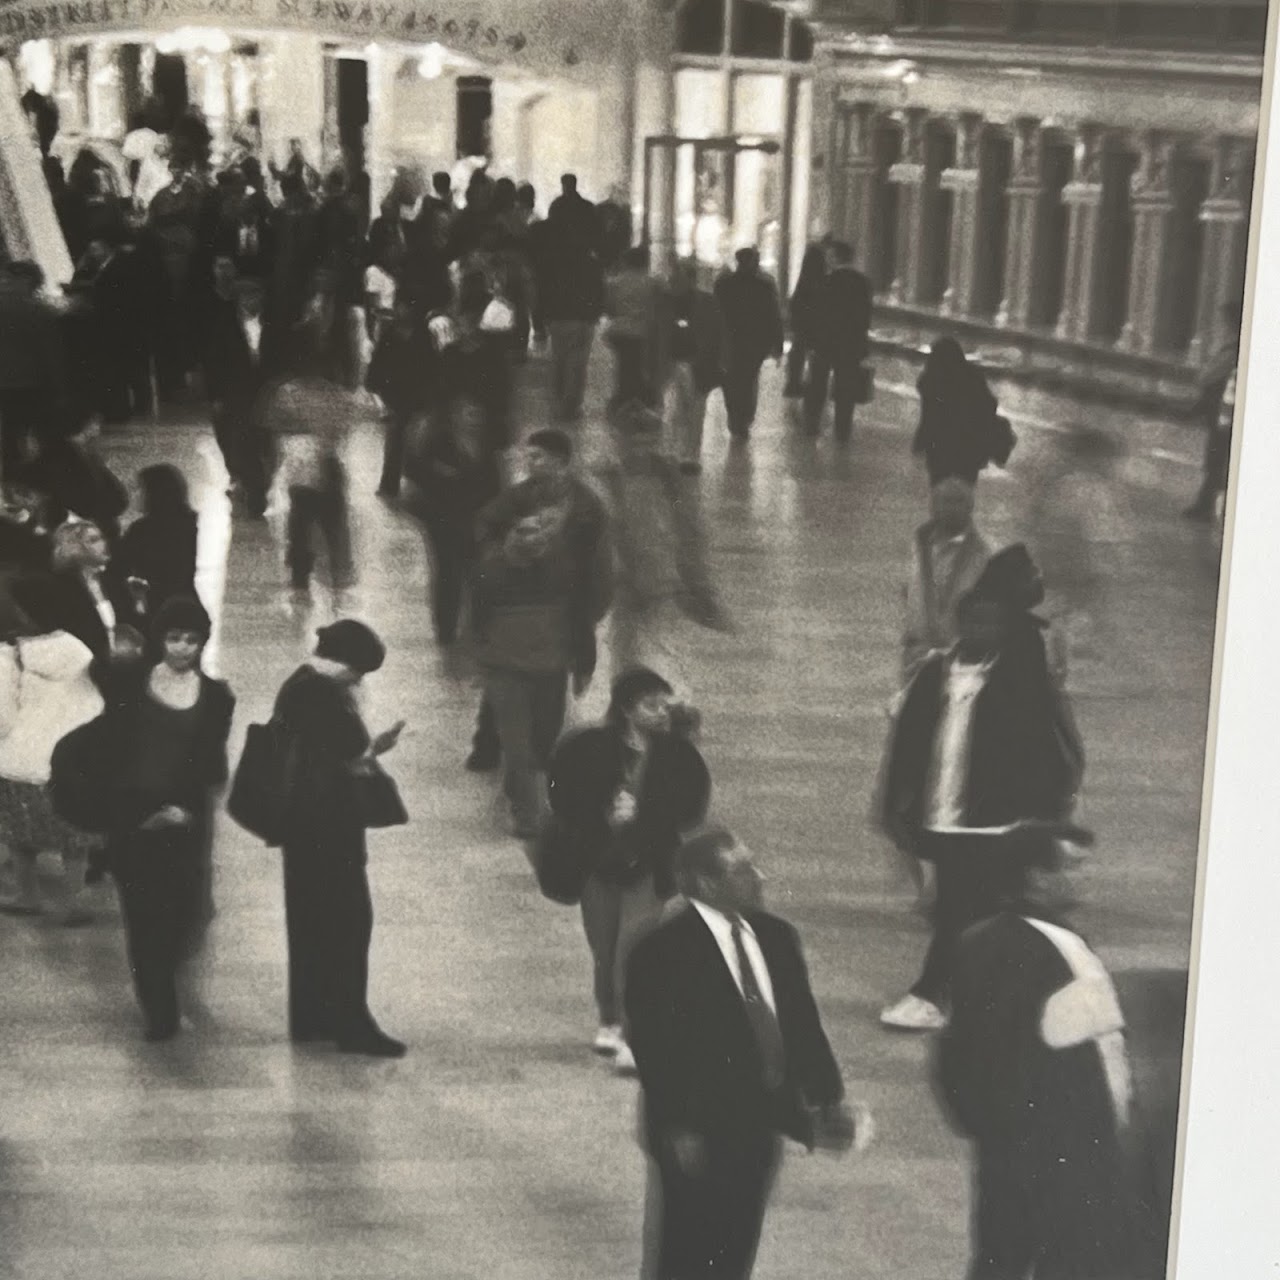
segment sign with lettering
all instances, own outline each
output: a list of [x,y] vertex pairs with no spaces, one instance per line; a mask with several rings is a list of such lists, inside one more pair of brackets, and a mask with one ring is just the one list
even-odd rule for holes
[[125,30],[162,31],[187,26],[253,30],[300,30],[343,38],[442,44],[463,54],[497,63],[513,63],[563,74],[575,68],[609,62],[615,57],[620,25],[613,0],[391,0],[0,0],[0,41],[10,44],[28,40]]

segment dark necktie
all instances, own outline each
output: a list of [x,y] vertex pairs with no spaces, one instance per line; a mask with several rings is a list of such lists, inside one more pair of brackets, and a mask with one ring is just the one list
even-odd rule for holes
[[744,945],[742,921],[736,917],[731,920],[731,934],[738,962],[743,996],[748,1017],[761,1057],[765,1087],[770,1091],[778,1089],[785,1079],[785,1048],[777,1017],[765,999]]

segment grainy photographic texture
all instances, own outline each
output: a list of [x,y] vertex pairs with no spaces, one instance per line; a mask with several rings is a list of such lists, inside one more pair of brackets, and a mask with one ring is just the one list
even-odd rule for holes
[[1267,24],[1266,0],[475,0],[96,0],[0,2],[0,844],[0,1275],[111,1280],[841,1279],[1156,1280],[1166,1265],[1217,595]]

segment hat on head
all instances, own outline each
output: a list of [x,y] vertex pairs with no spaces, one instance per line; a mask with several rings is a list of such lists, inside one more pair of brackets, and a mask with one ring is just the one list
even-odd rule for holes
[[386,657],[385,646],[373,630],[361,622],[351,619],[342,619],[317,630],[316,656],[325,659],[343,664],[362,674],[370,674],[380,669]]
[[966,603],[989,602],[998,604],[1016,612],[1029,612],[1043,602],[1045,593],[1041,576],[1025,545],[1018,542],[1004,549],[991,557],[974,586],[965,596]]
[[195,633],[200,636],[202,643],[207,642],[211,634],[212,624],[208,613],[201,602],[193,596],[181,595],[166,599],[155,615],[150,628],[153,641],[159,645],[167,634],[178,631]]

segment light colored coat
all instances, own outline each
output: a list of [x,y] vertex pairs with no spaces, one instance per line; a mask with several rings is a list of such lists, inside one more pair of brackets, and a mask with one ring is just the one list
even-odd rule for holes
[[44,786],[50,779],[52,753],[60,740],[73,730],[97,717],[104,708],[103,698],[88,674],[93,654],[80,640],[62,631],[17,641],[16,646],[7,646],[6,662],[15,657],[18,670],[16,709],[8,732],[0,742],[0,776],[11,781]]
[[949,649],[956,639],[956,607],[961,597],[975,585],[992,553],[991,547],[972,525],[961,537],[949,564],[940,575],[935,561],[931,522],[927,522],[916,531],[911,569],[907,579],[902,650],[902,682],[904,689],[929,652]]

